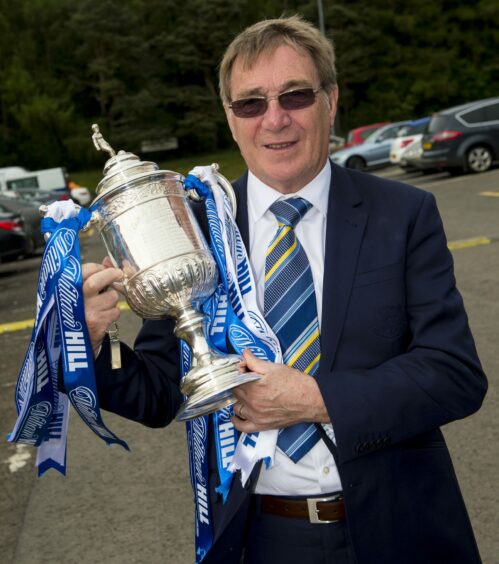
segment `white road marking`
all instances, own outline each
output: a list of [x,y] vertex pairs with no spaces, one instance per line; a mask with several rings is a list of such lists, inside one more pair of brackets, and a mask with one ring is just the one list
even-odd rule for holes
[[16,444],[16,453],[9,457],[4,463],[9,464],[9,469],[11,473],[16,472],[25,466],[27,462],[32,456],[31,449],[28,445],[22,444]]

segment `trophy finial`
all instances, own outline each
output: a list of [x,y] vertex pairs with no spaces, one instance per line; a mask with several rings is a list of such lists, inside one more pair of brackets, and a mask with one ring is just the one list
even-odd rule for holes
[[103,137],[100,132],[98,124],[93,124],[92,127],[93,132],[92,138],[94,145],[98,151],[102,150],[108,152],[111,157],[115,157],[116,153],[109,144]]

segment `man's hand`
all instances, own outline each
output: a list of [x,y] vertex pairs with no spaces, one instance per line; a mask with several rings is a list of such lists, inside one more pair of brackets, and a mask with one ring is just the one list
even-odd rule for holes
[[244,384],[235,388],[233,392],[238,401],[234,408],[235,416],[232,421],[237,429],[244,432],[253,432],[286,427],[301,422],[310,422],[329,423],[330,419],[318,386],[314,378],[284,364],[277,364],[261,360],[254,356],[247,348],[243,355],[248,370],[262,375],[260,380]]
[[118,320],[120,312],[116,306],[119,299],[119,292],[109,287],[112,283],[120,281],[123,277],[123,271],[112,267],[110,260],[106,257],[102,264],[92,263],[86,263],[82,265],[83,290],[85,310],[85,316],[92,348],[95,356],[99,350],[107,330],[112,323]]

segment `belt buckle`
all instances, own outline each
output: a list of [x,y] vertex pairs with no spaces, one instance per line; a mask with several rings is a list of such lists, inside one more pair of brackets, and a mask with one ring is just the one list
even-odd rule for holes
[[320,498],[306,498],[308,509],[309,519],[310,523],[315,524],[328,524],[337,522],[340,520],[321,520],[319,517],[319,510],[317,506],[318,503],[322,502],[337,501],[343,498],[343,496],[341,493],[332,496]]

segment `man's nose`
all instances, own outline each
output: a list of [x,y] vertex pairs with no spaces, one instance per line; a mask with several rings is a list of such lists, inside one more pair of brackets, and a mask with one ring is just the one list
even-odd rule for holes
[[289,125],[291,122],[291,117],[288,111],[283,109],[280,105],[278,99],[272,99],[268,101],[268,105],[267,110],[263,117],[262,126],[270,130],[278,130]]

